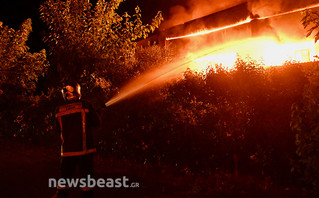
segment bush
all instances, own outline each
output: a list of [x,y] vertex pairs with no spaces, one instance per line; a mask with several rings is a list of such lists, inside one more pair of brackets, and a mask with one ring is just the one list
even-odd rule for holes
[[271,177],[280,182],[288,182],[296,176],[290,173],[291,161],[296,158],[295,151],[296,147],[294,143],[295,134],[291,129],[289,124],[292,104],[301,99],[304,85],[307,81],[301,65],[290,63],[279,68],[264,69],[253,62],[245,62],[239,59],[235,69],[231,71],[226,71],[220,68],[212,69],[204,75],[189,71],[185,73],[183,78],[159,90],[149,91],[110,107],[105,116],[105,131],[111,131],[101,137],[104,147],[104,151],[109,154],[113,153],[119,157],[126,158],[163,169],[167,167],[175,167],[175,174],[211,174],[218,170],[222,170],[229,173],[237,174],[254,174],[263,177]]
[[306,87],[304,91],[302,99],[294,104],[292,108],[291,125],[292,128],[296,134],[296,142],[297,148],[296,152],[299,158],[295,166],[296,169],[301,172],[305,181],[312,190],[314,197],[318,197],[319,187],[319,156],[318,152],[319,142],[319,110],[318,106],[319,102],[319,68],[317,64],[310,73],[309,78],[309,82]]

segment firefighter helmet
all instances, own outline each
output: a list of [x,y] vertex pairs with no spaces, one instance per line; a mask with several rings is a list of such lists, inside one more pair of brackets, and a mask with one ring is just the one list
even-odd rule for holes
[[62,94],[63,97],[65,101],[79,100],[81,97],[81,88],[79,84],[77,83],[73,83],[68,85],[67,85],[61,90]]

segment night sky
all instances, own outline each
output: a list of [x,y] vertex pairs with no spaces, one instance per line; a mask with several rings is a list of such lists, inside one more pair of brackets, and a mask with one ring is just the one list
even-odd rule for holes
[[[0,20],[7,26],[11,28],[17,29],[22,23],[26,18],[31,18],[33,25],[32,24],[33,31],[30,36],[28,43],[32,51],[37,51],[43,49],[43,44],[41,40],[41,35],[44,30],[44,27],[39,17],[39,12],[38,10],[41,3],[46,0],[11,0],[9,1],[5,1],[1,3],[0,12]],[[170,7],[185,3],[185,0],[174,0],[176,1],[168,0],[158,0],[154,1],[150,0],[125,0],[120,6],[119,12],[129,11],[129,13],[133,13],[136,6],[140,6],[144,23],[150,23],[152,18],[155,16],[158,11],[162,11],[164,19],[168,19],[169,15]]]
[[[46,0],[9,0],[11,1],[6,1],[1,4],[0,11],[0,20],[9,25],[13,25],[15,27],[22,23],[23,20],[30,17],[34,20],[39,14],[38,9],[40,4]],[[169,8],[179,4],[183,5],[186,2],[182,0],[174,0],[176,1],[168,0],[158,0],[154,1],[148,0],[125,0],[120,6],[120,11],[124,11],[133,12],[137,5],[141,7],[142,11],[143,18],[147,23],[151,17],[156,15],[157,11],[163,11],[164,17],[168,17],[169,13]]]

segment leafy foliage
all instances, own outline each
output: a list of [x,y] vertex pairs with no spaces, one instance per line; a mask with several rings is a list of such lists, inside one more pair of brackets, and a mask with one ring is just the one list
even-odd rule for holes
[[304,179],[311,187],[314,193],[314,197],[318,197],[319,187],[319,155],[318,151],[319,143],[319,106],[318,108],[319,100],[319,68],[317,64],[313,69],[309,78],[309,83],[306,88],[303,94],[303,99],[295,104],[292,108],[292,118],[291,125],[292,129],[296,132],[296,140],[297,150],[296,152],[299,157],[299,160],[296,167],[300,169],[296,169],[301,171]]
[[[252,61],[247,62],[238,59],[234,70],[226,71],[221,68],[212,69],[204,75],[187,71],[181,79],[161,89],[149,91],[110,107],[103,114],[103,124],[100,130],[99,147],[101,153],[137,162],[145,167],[157,167],[160,173],[169,173],[175,177],[201,175],[206,177],[221,173],[228,176],[237,172],[239,175],[250,174],[272,179],[262,186],[264,190],[270,187],[273,181],[288,183],[297,176],[290,173],[291,161],[299,159],[300,170],[314,190],[318,192],[318,68],[307,72],[303,65],[288,63],[282,67],[266,69]],[[61,78],[85,79],[83,98],[88,98],[95,104],[105,104],[106,92],[110,93],[111,89],[124,83],[128,79],[150,68],[170,61],[173,55],[169,50],[156,46],[150,46],[146,48],[138,48],[135,41],[144,38],[158,27],[162,19],[159,13],[150,25],[143,25],[141,18],[141,10],[137,7],[133,16],[125,13],[122,17],[116,12],[123,0],[98,1],[94,5],[90,1],[74,0],[47,0],[40,8],[42,19],[50,29],[45,40],[49,47],[51,66],[56,68]],[[51,90],[45,95],[37,96],[32,94],[39,76],[43,75],[47,66],[45,51],[38,53],[29,53],[25,43],[31,30],[31,20],[26,20],[18,31],[0,25],[0,64],[1,68],[0,87],[0,108],[1,128],[23,138],[50,137],[38,141],[43,142],[54,136],[54,105],[59,102],[57,91]],[[306,11],[302,22],[305,28],[314,25],[308,30],[309,35],[319,27],[318,16],[315,12]],[[222,182],[215,185],[221,189],[235,188],[238,182],[234,185],[229,182],[229,187]],[[198,184],[190,192],[196,194],[203,185],[200,180],[194,182]],[[319,32],[315,37],[316,42],[319,38]],[[16,97],[22,93],[23,97]]]
[[42,19],[47,25],[49,29],[48,36],[44,39],[50,48],[50,52],[56,66],[62,77],[72,78],[78,80],[85,70],[88,77],[93,73],[98,76],[106,78],[108,80],[114,80],[118,77],[124,76],[128,74],[135,60],[134,56],[137,38],[145,38],[158,27],[161,21],[163,20],[160,11],[155,17],[151,25],[143,25],[141,18],[141,10],[136,6],[135,13],[131,17],[127,12],[121,17],[116,11],[124,0],[110,0],[112,1],[99,0],[94,6],[90,1],[76,0],[57,1],[49,0],[41,5],[40,10]]
[[164,47],[157,45],[149,45],[145,47],[141,46],[137,47],[135,55],[136,61],[136,66],[138,73],[143,73],[143,72],[148,70],[149,69],[153,69],[164,64],[168,63],[172,61],[174,56],[174,51],[171,46],[172,45],[168,45]]
[[314,32],[316,32],[314,36],[314,37],[316,43],[319,39],[319,30],[318,32],[319,24],[319,13],[316,11],[312,11],[308,9],[304,11],[303,14],[304,15],[301,21],[302,21],[302,25],[306,28],[310,26],[312,26],[308,29],[307,33],[307,37],[311,35]]
[[307,82],[306,74],[301,65],[289,63],[283,67],[265,69],[253,62],[245,62],[238,59],[235,70],[226,71],[221,68],[209,71],[205,76],[189,71],[185,73],[183,78],[159,91],[153,90],[142,94],[120,104],[109,107],[105,117],[110,119],[105,121],[103,128],[112,133],[101,134],[100,141],[100,147],[104,153],[109,154],[143,163],[147,166],[158,166],[163,172],[173,171],[175,175],[194,175],[199,174],[210,175],[220,171],[233,175],[237,170],[239,175],[252,174],[272,178],[277,181],[287,182],[292,180],[296,175],[290,173],[291,161],[296,158],[295,134],[290,127],[291,105],[302,98],[304,86]]
[[33,53],[29,52],[29,48],[26,44],[29,35],[32,30],[31,23],[31,19],[27,19],[21,26],[19,30],[12,29],[5,26],[0,21],[0,73],[1,71],[0,80],[0,118],[1,134],[11,135],[26,126],[21,123],[21,127],[16,127],[15,123],[19,122],[23,113],[23,109],[35,102],[33,100],[33,95],[35,92],[37,87],[37,83],[40,77],[44,76],[49,65],[46,56],[46,51],[43,50],[38,53]]
[[1,73],[0,80],[0,88],[5,84],[10,84],[23,87],[26,91],[34,91],[36,87],[36,83],[39,77],[44,75],[48,66],[48,63],[46,59],[46,54],[45,49],[38,53],[30,53],[27,45],[26,44],[29,35],[32,30],[31,23],[31,19],[27,19],[23,23],[18,31],[12,29],[5,26],[0,21],[0,69]]

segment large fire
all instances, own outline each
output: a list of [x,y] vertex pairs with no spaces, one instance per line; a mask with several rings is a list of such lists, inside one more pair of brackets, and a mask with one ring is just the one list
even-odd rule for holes
[[[109,106],[137,93],[144,90],[164,83],[182,76],[183,72],[188,68],[200,72],[206,72],[208,67],[213,67],[217,64],[229,70],[233,68],[238,58],[245,60],[247,59],[256,61],[261,65],[266,66],[278,66],[283,64],[288,61],[301,63],[306,62],[315,61],[318,56],[319,48],[311,38],[306,38],[302,36],[297,38],[298,32],[298,27],[292,24],[276,25],[277,29],[273,28],[271,22],[276,22],[275,18],[288,17],[306,9],[319,7],[319,3],[308,7],[263,17],[258,17],[258,15],[245,16],[246,19],[233,24],[227,23],[223,26],[216,25],[216,28],[201,31],[193,33],[188,33],[181,31],[183,35],[172,37],[167,36],[165,44],[169,41],[176,42],[181,49],[181,54],[176,60],[171,63],[160,66],[156,69],[146,72],[134,79],[120,90],[118,94],[110,100],[104,105]],[[200,22],[196,21],[193,23],[187,23],[196,25]],[[229,16],[224,13],[220,16]],[[285,29],[285,31],[280,30]]]
[[319,49],[312,40],[280,43],[271,38],[253,38],[229,43],[221,46],[189,54],[188,57],[163,66],[155,70],[147,72],[132,81],[121,89],[120,93],[104,105],[109,106],[150,87],[158,85],[180,76],[184,72],[187,67],[195,71],[202,72],[207,71],[207,68],[215,65],[220,64],[227,69],[231,69],[234,65],[238,57],[243,59],[248,58],[255,60],[266,66],[272,66],[281,65],[286,61],[307,62],[314,61]]
[[233,67],[237,59],[237,58],[246,59],[251,59],[256,61],[262,65],[267,66],[276,66],[281,65],[288,61],[301,63],[306,62],[315,61],[317,55],[319,51],[319,48],[317,44],[315,44],[313,40],[295,41],[289,41],[281,43],[272,38],[261,37],[263,38],[256,38],[248,39],[240,41],[232,42],[228,44],[210,49],[211,53],[207,50],[197,52],[188,54],[189,58],[190,58],[194,61],[190,65],[190,69],[198,71],[205,71],[209,67],[213,66],[217,64],[229,69]]
[[[262,17],[257,15],[252,18],[249,16],[244,20],[233,24],[215,28],[208,30],[202,30],[198,32],[172,37],[165,38],[168,41],[182,39],[187,39],[190,41],[195,41],[201,37],[212,37],[215,33],[220,34],[224,31],[224,37],[230,37],[236,37],[237,34],[241,34],[246,35],[246,38],[238,36],[239,39],[220,43],[216,46],[213,40],[212,44],[208,44],[202,41],[202,45],[206,45],[204,50],[200,48],[196,51],[188,51],[188,47],[186,47],[186,58],[194,61],[188,66],[193,70],[205,72],[208,67],[212,67],[217,64],[229,69],[230,69],[234,66],[237,59],[240,58],[244,60],[248,59],[256,61],[262,65],[266,66],[276,66],[281,65],[288,61],[291,62],[306,62],[315,61],[318,56],[319,48],[312,39],[304,38],[306,37],[300,38],[289,37],[297,31],[291,32],[287,29],[285,33],[281,35],[271,26],[269,20],[277,19],[283,17],[289,17],[302,11],[311,8],[315,8],[319,7],[319,4],[315,4],[310,6],[289,11]],[[266,33],[258,36],[251,35],[252,27],[258,28],[258,23],[263,25]],[[242,28],[242,33],[235,30],[232,34],[229,34],[233,28]],[[274,35],[266,35],[270,28]],[[267,30],[267,25],[269,26]]]
[[271,15],[269,16],[257,17],[253,19],[250,16],[246,19],[237,23],[222,27],[216,28],[209,30],[203,30],[193,33],[185,35],[174,37],[169,37],[165,39],[167,40],[174,40],[179,39],[186,38],[203,35],[212,33],[227,29],[242,25],[252,22],[254,20],[262,20],[277,17],[291,14],[303,11],[307,9],[310,9],[319,7],[319,4],[315,4],[304,8],[301,8],[290,11],[285,12]]

